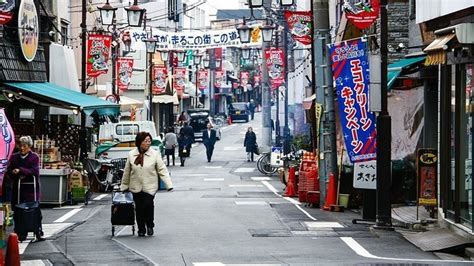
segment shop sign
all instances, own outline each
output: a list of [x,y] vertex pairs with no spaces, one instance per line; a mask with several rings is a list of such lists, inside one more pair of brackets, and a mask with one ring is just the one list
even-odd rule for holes
[[208,71],[206,70],[199,70],[198,73],[198,87],[202,92],[208,85]]
[[224,79],[224,75],[223,71],[215,71],[215,80],[214,84],[215,88],[221,88],[222,86],[223,81],[224,83],[223,77]]
[[285,62],[285,58],[284,51],[279,48],[270,48],[265,50],[265,62],[267,65],[268,73],[272,86],[272,90],[276,89],[283,84],[285,79],[284,74]]
[[15,6],[15,0],[4,0],[0,2],[0,25],[2,25],[6,24],[11,21],[11,20],[13,17],[13,13]]
[[168,73],[167,67],[166,66],[158,65],[153,65],[153,74],[152,72],[153,80],[152,93],[153,95],[157,95],[165,93],[166,89],[166,85]]
[[18,16],[18,27],[19,41],[24,58],[29,62],[31,62],[34,60],[38,47],[39,30],[38,17],[37,11],[33,0],[22,0],[19,7]]
[[418,183],[419,191],[418,201],[419,205],[436,206],[437,204],[437,149],[418,149],[417,154],[417,179]]
[[377,170],[376,164],[376,160],[370,160],[372,161],[358,162],[354,163],[354,169],[353,186],[354,188],[363,189],[371,189],[375,190],[376,188],[376,168]]
[[2,191],[3,191],[2,187],[3,181],[7,168],[10,159],[13,152],[15,148],[15,134],[7,117],[3,108],[0,108],[0,124],[2,131],[0,144],[0,196],[2,196]]
[[108,35],[98,34],[89,34],[88,38],[87,61],[87,75],[90,77],[97,77],[102,74],[106,74],[108,71],[108,67],[107,63],[109,58],[111,46],[112,36]]
[[133,62],[134,62],[133,58],[120,57],[116,59],[116,71],[117,75],[118,75],[116,79],[117,83],[117,88],[122,91],[126,91],[128,88],[129,84],[130,84],[133,71]]
[[184,92],[186,85],[186,73],[187,69],[184,67],[176,67],[178,68],[174,68],[174,87],[178,93],[178,96],[182,96]]
[[335,83],[341,117],[341,125],[343,132],[345,143],[351,162],[358,162],[370,160],[376,158],[376,121],[375,114],[369,111],[369,91],[370,77],[368,60],[367,55],[366,43],[360,39],[352,41],[330,45],[330,54],[332,63],[333,79]]
[[289,30],[294,40],[299,42],[304,45],[309,45],[312,41],[313,24],[312,19],[312,11],[290,11],[286,10],[284,14],[288,25]]
[[359,1],[350,0],[344,2],[343,8],[347,19],[352,23],[359,29],[365,29],[369,27],[377,20],[379,13],[380,5],[379,0]]
[[246,91],[247,85],[249,81],[250,76],[249,72],[243,71],[244,72],[240,72],[240,82],[241,86],[245,89],[243,90]]

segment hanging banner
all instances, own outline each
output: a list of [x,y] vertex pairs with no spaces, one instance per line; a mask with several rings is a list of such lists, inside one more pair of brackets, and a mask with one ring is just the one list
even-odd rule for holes
[[109,58],[110,53],[112,36],[108,35],[98,34],[89,34],[88,38],[87,63],[87,75],[90,77],[97,77],[108,72],[108,67],[107,63]]
[[178,68],[174,68],[174,89],[178,92],[178,96],[182,96],[184,92],[186,84],[186,76],[187,78],[186,71],[187,69],[184,67],[176,67]]
[[358,162],[365,161],[376,158],[376,121],[375,114],[368,111],[370,77],[366,46],[366,43],[360,39],[332,45],[330,46],[330,54],[332,62],[333,79],[335,82],[338,98],[338,102],[343,133],[345,137],[345,143],[351,162]]
[[419,205],[436,206],[437,204],[437,150],[433,149],[418,149],[417,154],[417,179],[418,183],[419,191],[418,201]]
[[215,80],[214,84],[215,88],[221,88],[224,81],[223,79],[224,77],[224,72],[222,71],[215,71]]
[[38,15],[35,4],[33,0],[22,0],[18,12],[18,33],[20,46],[24,57],[28,62],[32,62],[35,58],[38,47],[39,36],[39,32]]
[[259,85],[261,81],[261,76],[260,74],[256,74],[254,77],[254,87]]
[[312,41],[312,32],[313,27],[312,16],[312,11],[290,11],[286,10],[284,14],[290,31],[294,40],[299,42],[304,45],[310,45]]
[[380,5],[379,0],[362,1],[346,0],[343,6],[344,11],[347,19],[359,29],[365,29],[369,27],[377,20],[379,13]]
[[11,20],[13,17],[13,13],[15,6],[15,0],[2,0],[4,1],[0,1],[0,25],[2,25],[6,24],[11,21]]
[[198,87],[202,92],[208,85],[208,71],[206,70],[199,70],[198,73]]
[[121,57],[120,57],[115,60],[116,66],[115,64],[117,76],[116,81],[117,88],[121,91],[126,91],[131,81],[132,74],[133,70],[133,62],[134,62],[133,58]]
[[247,85],[249,82],[250,75],[249,72],[243,71],[245,72],[240,72],[240,84],[245,90],[247,87]]
[[153,71],[152,75],[154,80],[153,79],[152,93],[153,95],[157,95],[165,93],[166,87],[166,80],[168,75],[168,71],[166,66],[158,65],[153,65]]
[[265,50],[265,59],[267,66],[268,70],[268,74],[272,85],[272,90],[275,90],[283,84],[285,80],[284,74],[285,62],[285,58],[284,51],[279,48],[270,48]]

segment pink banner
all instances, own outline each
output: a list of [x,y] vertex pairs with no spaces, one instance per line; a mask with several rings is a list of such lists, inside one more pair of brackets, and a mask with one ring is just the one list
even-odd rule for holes
[[313,23],[312,22],[312,11],[285,11],[284,15],[288,24],[288,26],[294,40],[299,42],[305,45],[311,44],[312,40]]
[[184,93],[185,88],[187,79],[186,76],[187,69],[184,67],[177,67],[175,68],[174,69],[174,90],[175,88],[178,93],[178,97],[179,95],[181,97]]
[[198,73],[198,87],[201,91],[205,89],[208,85],[208,71],[206,70],[199,70]]
[[133,58],[120,57],[116,59],[116,82],[117,88],[121,91],[126,91],[131,81],[132,74],[133,70],[133,62],[134,62]]
[[343,7],[345,12],[346,18],[353,24],[360,29],[365,29],[369,27],[377,20],[379,13],[380,5],[379,0],[370,0],[370,4],[366,1],[349,1],[345,3]]
[[110,50],[111,46],[112,36],[108,35],[98,34],[89,34],[88,38],[87,57],[87,75],[90,77],[97,77],[108,72],[108,61],[110,54]]
[[269,77],[272,85],[272,90],[277,89],[280,85],[284,83],[285,79],[284,75],[285,63],[285,58],[284,51],[279,48],[270,48],[265,50],[265,60],[267,65]]
[[246,88],[246,87],[249,82],[250,75],[249,72],[247,72],[243,71],[245,72],[240,72],[240,85],[245,88]]
[[224,74],[223,71],[216,71],[215,74],[215,82],[214,84],[215,88],[221,88],[222,86]]
[[158,65],[154,65],[153,67],[153,71],[152,75],[154,79],[152,91],[153,94],[156,95],[165,93],[166,87],[166,82],[168,74],[168,70],[167,70],[166,66]]

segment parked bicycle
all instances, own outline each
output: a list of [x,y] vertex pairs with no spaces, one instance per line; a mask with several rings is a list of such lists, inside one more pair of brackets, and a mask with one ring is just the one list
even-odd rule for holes
[[268,151],[268,153],[262,153],[262,154],[257,160],[257,169],[263,174],[267,175],[271,175],[277,171],[279,167],[275,167],[271,166],[271,155]]
[[94,159],[85,159],[83,163],[86,171],[87,171],[90,181],[92,179],[96,181],[99,185],[99,190],[105,192],[111,191],[120,185],[123,174],[123,170],[126,162],[126,158],[120,158],[107,161],[101,161]]

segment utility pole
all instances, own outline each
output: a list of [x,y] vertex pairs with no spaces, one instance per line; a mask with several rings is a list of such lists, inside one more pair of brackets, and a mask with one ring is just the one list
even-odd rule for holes
[[380,47],[381,57],[381,111],[377,119],[377,163],[376,202],[376,228],[387,229],[393,229],[391,226],[391,203],[390,199],[391,177],[391,118],[388,112],[387,103],[387,73],[388,49],[387,51],[388,37],[387,8],[387,0],[380,0],[380,25],[381,43]]
[[[265,60],[263,59],[262,70],[262,117],[263,115],[262,124],[262,151],[266,152],[270,151],[272,144],[272,133],[271,110],[271,90],[269,85],[269,81],[268,68]],[[264,0],[264,14],[265,18],[270,16],[271,0]],[[262,54],[264,59],[265,59],[265,52],[267,48],[267,45],[264,41],[262,44]]]
[[[87,51],[87,29],[86,22],[87,8],[86,10],[87,4],[87,0],[82,0],[82,6],[81,10],[82,14],[81,29],[81,40],[82,44],[81,57],[81,93],[85,94],[87,89],[86,78],[86,64],[87,60],[86,55]],[[88,154],[87,153],[87,140],[85,124],[86,124],[86,116],[83,111],[81,114],[81,119],[80,142],[80,160],[87,158]]]
[[[284,27],[283,36],[284,53],[285,59],[285,66],[284,70],[285,84],[284,107],[284,127],[283,131],[284,141],[283,150],[285,155],[290,153],[290,131],[289,127],[288,106],[288,92],[289,88],[288,83],[289,63],[288,46],[288,34],[289,30],[288,25],[283,13],[281,15],[283,19],[282,19]],[[283,12],[285,10],[280,10]]]
[[316,87],[316,103],[321,105],[323,108],[322,126],[319,127],[319,132],[314,132],[319,135],[318,152],[320,185],[321,191],[321,205],[323,206],[325,202],[326,193],[326,184],[328,180],[328,176],[331,174],[337,175],[337,159],[336,140],[335,123],[334,96],[332,84],[332,72],[330,66],[330,59],[328,55],[327,46],[330,42],[329,11],[329,7],[328,0],[313,0],[312,4],[313,18],[315,27],[313,36],[313,40],[315,47],[313,55],[313,61],[315,69],[312,70],[316,72],[315,78],[312,82]]
[[[276,146],[280,146],[281,144],[281,139],[280,120],[280,95],[279,88],[275,90],[276,98],[276,108],[275,127],[275,132]],[[275,47],[279,49],[280,48],[280,44],[279,40],[281,36],[280,32],[278,29],[276,32],[276,36]],[[286,56],[286,52],[285,50],[284,56]],[[285,73],[286,75],[286,70]]]

